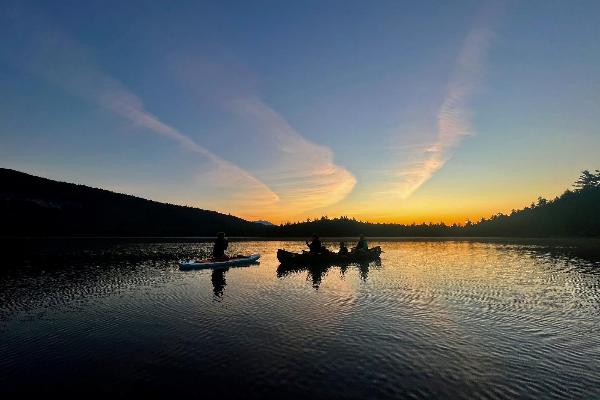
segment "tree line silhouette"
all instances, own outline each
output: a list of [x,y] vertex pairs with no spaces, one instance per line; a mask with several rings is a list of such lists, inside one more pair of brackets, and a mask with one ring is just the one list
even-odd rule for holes
[[322,236],[355,236],[361,232],[371,237],[500,236],[533,237],[566,236],[600,236],[600,170],[591,171],[585,170],[571,188],[553,199],[548,200],[540,197],[536,202],[520,210],[514,210],[509,214],[500,213],[476,222],[468,221],[465,225],[440,223],[404,224],[362,222],[350,217],[326,218],[272,226],[250,222],[233,216],[206,210],[157,202],[95,188],[50,180],[7,169],[0,169],[0,236],[212,236],[218,231],[224,231],[231,236],[280,237],[306,237],[315,232]]
[[236,217],[212,211],[157,202],[136,197],[81,185],[55,181],[12,170],[0,169],[0,235],[5,236],[202,236],[214,236],[215,232],[225,231],[232,235],[252,236],[264,234],[264,229],[256,224]]
[[369,223],[346,217],[330,219],[326,217],[311,221],[283,224],[277,231],[280,236],[307,236],[316,231],[323,236],[339,236],[354,235],[358,232],[371,236],[394,237],[477,236],[508,236],[531,237],[568,236],[600,236],[600,169],[593,172],[585,170],[574,184],[574,190],[567,189],[562,195],[550,200],[539,197],[536,202],[520,210],[514,210],[509,214],[499,213],[488,218],[483,218],[476,222],[467,221],[465,225],[440,223],[404,224],[382,223]]

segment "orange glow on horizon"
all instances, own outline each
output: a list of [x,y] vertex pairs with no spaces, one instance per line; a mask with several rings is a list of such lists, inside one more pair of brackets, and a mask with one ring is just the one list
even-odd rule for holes
[[[302,222],[310,218],[311,221],[326,216],[330,219],[338,218],[343,216],[363,222],[404,224],[439,223],[463,225],[469,221],[476,222],[484,218],[489,218],[500,213],[505,214],[510,214],[512,210],[518,210],[529,206],[537,198],[526,194],[513,194],[514,198],[483,201],[479,199],[472,201],[454,201],[434,199],[424,199],[407,201],[397,207],[393,208],[389,205],[382,205],[379,209],[373,210],[356,208],[346,205],[317,212],[307,213],[303,215],[274,215],[267,212],[263,213],[243,213],[233,214],[250,221],[259,220],[266,220],[275,224]],[[542,196],[548,199],[554,198],[558,193]]]

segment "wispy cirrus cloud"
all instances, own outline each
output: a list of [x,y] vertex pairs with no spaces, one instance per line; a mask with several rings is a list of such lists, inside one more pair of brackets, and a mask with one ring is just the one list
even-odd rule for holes
[[262,211],[276,219],[301,217],[305,212],[324,208],[337,203],[344,199],[353,189],[357,180],[350,171],[335,162],[333,152],[330,148],[313,142],[294,129],[283,116],[264,101],[257,93],[253,74],[230,60],[215,65],[215,55],[208,57],[202,55],[176,57],[175,74],[184,84],[206,102],[211,103],[227,114],[228,118],[239,120],[237,136],[238,146],[251,145],[253,150],[266,166],[262,168],[253,166],[252,172],[273,190],[280,200]]
[[245,118],[248,123],[255,125],[257,131],[267,140],[274,144],[280,153],[274,156],[269,171],[258,172],[259,176],[279,195],[281,212],[288,216],[294,208],[297,212],[323,208],[343,200],[352,190],[356,183],[356,178],[345,168],[336,164],[333,153],[328,147],[311,142],[294,130],[283,117],[257,97],[248,97],[234,100],[231,104],[233,110]]
[[[60,87],[71,94],[107,109],[145,131],[168,138],[211,163],[212,167],[198,174],[196,184],[211,188],[221,199],[211,206],[249,218],[272,218],[279,219],[303,215],[305,211],[323,208],[340,201],[352,191],[357,179],[348,171],[335,163],[333,153],[329,148],[309,141],[291,127],[285,119],[256,95],[252,74],[226,74],[227,70],[218,65],[215,71],[221,76],[207,84],[211,89],[212,102],[217,102],[232,115],[241,118],[247,126],[252,126],[252,133],[272,151],[264,151],[261,157],[268,160],[268,168],[251,170],[225,159],[146,109],[140,98],[101,68],[90,50],[55,26],[42,15],[32,11],[20,12],[18,5],[10,17],[13,31],[19,38],[22,45],[12,57],[29,71]],[[185,203],[203,206],[202,199],[195,201],[188,196]],[[200,83],[199,91],[206,90],[207,79]],[[199,79],[194,69],[188,77],[193,80]],[[240,136],[249,134],[241,131]]]
[[[394,183],[391,190],[385,193],[407,198],[432,177],[435,172],[442,168],[452,156],[455,149],[465,138],[473,134],[470,118],[470,102],[480,89],[482,85],[487,54],[494,38],[494,24],[501,12],[501,2],[489,3],[480,11],[473,26],[468,33],[456,60],[453,72],[446,88],[445,97],[437,114],[437,134],[434,142],[424,145],[419,145],[412,148],[409,153],[408,158],[393,174]],[[406,158],[406,152],[401,155]]]
[[[20,48],[12,55],[14,62],[21,65],[31,72],[62,88],[71,94],[107,109],[145,131],[165,137],[177,143],[187,150],[197,154],[211,163],[212,168],[206,175],[210,184],[231,190],[231,198],[226,204],[242,210],[268,206],[279,201],[278,196],[266,185],[252,174],[209,150],[184,133],[160,120],[157,116],[146,110],[141,100],[121,83],[102,70],[95,61],[89,50],[84,46],[47,22],[43,17],[36,15],[14,13],[11,19],[13,31],[22,39]],[[35,28],[25,32],[30,26]]]

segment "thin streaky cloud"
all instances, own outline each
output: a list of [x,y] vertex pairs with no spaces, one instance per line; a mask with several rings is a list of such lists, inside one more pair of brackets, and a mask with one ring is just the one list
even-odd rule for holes
[[142,101],[122,84],[101,69],[88,49],[51,25],[37,20],[35,24],[21,22],[20,26],[35,25],[37,30],[29,35],[28,46],[22,50],[20,60],[29,70],[62,88],[72,94],[103,107],[126,119],[134,125],[177,142],[186,149],[195,153],[212,162],[214,167],[208,174],[205,170],[196,178],[221,192],[227,190],[219,209],[227,209],[245,217],[289,215],[300,215],[306,211],[329,206],[338,202],[349,194],[357,181],[351,173],[333,162],[333,153],[329,148],[312,143],[298,133],[277,113],[257,97],[245,95],[244,81],[228,89],[231,95],[219,100],[230,103],[230,110],[244,118],[260,132],[265,140],[275,145],[281,155],[273,160],[268,171],[250,172],[210,151],[177,129],[165,123],[144,108]]
[[218,62],[219,56],[200,52],[172,57],[172,68],[187,90],[192,90],[199,98],[231,116],[233,120],[239,121],[239,138],[249,144],[253,144],[262,161],[267,161],[268,168],[250,167],[253,174],[266,184],[277,194],[279,201],[263,212],[275,218],[300,216],[305,212],[330,206],[343,200],[353,189],[356,183],[354,175],[342,166],[336,164],[333,151],[328,147],[312,142],[291,126],[285,118],[262,99],[257,92],[254,74],[231,60]]
[[494,35],[493,25],[499,14],[501,6],[500,2],[487,4],[481,11],[473,26],[467,35],[457,58],[453,73],[447,86],[445,97],[437,115],[437,137],[435,141],[421,149],[411,152],[408,159],[395,174],[395,183],[392,190],[387,190],[381,193],[407,198],[432,177],[435,172],[442,168],[452,156],[455,149],[459,146],[463,139],[473,134],[470,119],[470,103],[474,95],[479,91],[482,84],[486,58]]
[[[218,156],[175,128],[163,122],[156,116],[146,110],[141,100],[118,81],[102,71],[86,48],[62,32],[49,26],[41,26],[42,21],[36,20],[36,29],[30,36],[26,46],[20,49],[16,57],[16,61],[33,73],[42,77],[72,94],[103,107],[126,119],[135,125],[148,131],[168,138],[178,143],[187,150],[198,154],[212,163],[214,168],[211,172],[213,183],[228,187],[240,194],[236,198],[240,201],[235,204],[236,208],[244,210],[275,203],[279,200],[277,195],[262,182],[254,176],[233,163]],[[17,21],[16,25],[31,26],[23,21]]]
[[250,123],[255,125],[258,131],[265,139],[274,144],[280,151],[279,157],[273,160],[273,164],[269,171],[258,174],[280,198],[280,206],[285,215],[289,215],[291,210],[302,211],[308,211],[329,206],[341,201],[351,192],[356,183],[356,178],[348,170],[334,162],[334,154],[328,147],[316,144],[308,140],[300,134],[279,114],[260,99],[255,96],[235,100],[232,104],[233,109]]

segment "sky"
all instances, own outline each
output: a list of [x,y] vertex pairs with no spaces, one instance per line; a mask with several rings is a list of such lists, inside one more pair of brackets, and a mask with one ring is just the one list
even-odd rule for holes
[[215,210],[253,220],[263,219],[277,223],[324,216],[348,216],[375,222],[435,222],[460,223],[523,207],[540,197],[552,198],[571,186],[583,169],[600,169],[600,1],[298,1],[201,1],[42,1],[38,2],[5,0],[0,5],[0,166],[67,182],[79,183],[161,201]]

